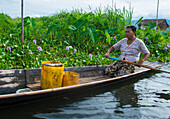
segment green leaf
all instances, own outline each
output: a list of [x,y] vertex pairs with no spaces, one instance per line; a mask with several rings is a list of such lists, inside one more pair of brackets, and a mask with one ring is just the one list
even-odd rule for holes
[[16,55],[19,57],[21,57],[21,55],[17,53]]
[[30,26],[30,22],[24,22],[24,27],[28,26],[29,24]]
[[109,44],[110,46],[111,38],[108,32],[107,31],[106,29],[105,31],[106,37]]
[[106,30],[108,31],[107,32],[110,34],[112,34],[118,31],[118,28],[113,28],[115,29],[110,28]]
[[91,12],[87,14],[86,14],[80,18],[78,19],[83,21],[87,20],[88,16],[94,14]]
[[75,30],[77,29],[75,26],[71,25],[68,26],[69,29],[74,31]]
[[148,31],[145,36],[148,36],[150,33]]
[[167,32],[166,31],[162,31],[161,34],[165,37],[167,37]]
[[96,15],[96,20],[103,26],[104,26],[104,22],[101,20],[103,19],[101,19],[97,16]]
[[148,23],[149,30],[150,30],[156,27],[156,22],[153,23],[151,22]]
[[18,46],[19,45],[15,45],[13,46],[17,48]]
[[84,36],[88,33],[89,33],[89,30],[84,30],[86,31],[81,32],[78,37],[79,38],[83,37]]
[[60,25],[56,24],[54,24],[50,26],[47,32],[48,35],[53,29],[54,29],[58,27],[60,27]]
[[8,18],[2,14],[0,14],[0,20],[1,22],[5,22],[5,23],[9,24],[11,23],[7,20]]
[[20,28],[22,24],[20,23],[22,22],[18,23],[17,28]]
[[76,24],[75,25],[76,29],[78,29],[85,24],[85,22],[81,20],[78,20]]
[[144,18],[142,17],[134,24],[136,25]]
[[14,60],[15,58],[16,57],[12,57],[10,58]]
[[34,28],[36,24],[35,19],[33,17],[31,20],[31,24],[30,24],[32,28]]
[[89,33],[91,37],[94,44],[98,43],[97,42],[94,37],[94,35],[91,28],[88,28]]
[[30,20],[30,17],[28,16],[24,18],[24,21]]

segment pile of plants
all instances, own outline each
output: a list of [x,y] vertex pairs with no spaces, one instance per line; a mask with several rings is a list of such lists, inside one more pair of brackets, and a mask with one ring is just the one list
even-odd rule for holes
[[[124,7],[123,10],[107,7],[103,12],[98,8],[91,12],[87,13],[81,10],[74,10],[70,12],[66,11],[62,11],[54,15],[50,16],[36,18],[24,17],[24,41],[22,41],[21,34],[21,22],[20,18],[11,19],[8,15],[0,14],[0,60],[1,58],[0,66],[0,70],[13,69],[41,68],[41,61],[59,61],[63,63],[67,61],[67,66],[76,66],[99,65],[104,65],[109,64],[114,61],[103,57],[103,56],[110,47],[121,39],[125,37],[125,29],[127,25],[131,25],[132,16],[133,10],[128,11]],[[158,31],[154,29],[156,24],[150,23],[148,27],[144,27],[144,29],[137,29],[137,37],[143,40],[149,49],[151,53],[149,60],[155,61],[168,62],[170,61],[169,55],[169,47],[170,35],[169,31]],[[115,51],[110,54],[114,57],[119,57],[121,51]],[[142,19],[141,17],[136,24]]]

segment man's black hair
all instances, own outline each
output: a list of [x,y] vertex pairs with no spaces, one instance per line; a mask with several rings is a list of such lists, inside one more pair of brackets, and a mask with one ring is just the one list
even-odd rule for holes
[[130,29],[134,32],[136,32],[136,27],[131,25],[132,26],[128,26],[125,28],[132,28]]

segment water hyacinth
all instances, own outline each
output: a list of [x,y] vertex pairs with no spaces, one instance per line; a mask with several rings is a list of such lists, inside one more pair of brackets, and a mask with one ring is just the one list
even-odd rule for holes
[[164,50],[165,52],[167,49],[167,47],[165,47]]
[[110,38],[114,40],[116,39],[116,36],[112,37]]
[[89,58],[92,58],[92,54],[89,54]]
[[8,50],[11,52],[11,47],[8,46],[7,49]]
[[74,53],[76,53],[77,49],[74,49]]
[[165,52],[168,48],[170,46],[168,45],[167,45],[164,49]]
[[69,50],[69,46],[66,46],[66,50]]
[[39,51],[40,53],[42,49],[41,46],[38,46],[37,48]]
[[34,38],[33,43],[36,44],[36,40]]
[[29,54],[32,54],[31,50],[30,52],[29,50]]

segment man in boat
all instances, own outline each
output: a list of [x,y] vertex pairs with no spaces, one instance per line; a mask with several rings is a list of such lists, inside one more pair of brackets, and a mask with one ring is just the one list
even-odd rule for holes
[[[121,50],[121,54],[119,58],[122,60],[124,60],[136,63],[140,66],[150,55],[150,53],[148,49],[145,45],[143,41],[140,39],[136,38],[136,27],[134,26],[127,26],[125,32],[125,34],[126,38],[124,38],[117,43],[115,44],[106,52],[105,57],[110,56],[110,54],[114,49],[117,50]],[[126,74],[133,73],[135,69],[135,66],[132,64],[127,63],[118,61],[116,62],[115,62],[105,69],[105,73],[109,75],[114,77],[121,76]],[[140,53],[144,54],[143,58],[139,61]]]

